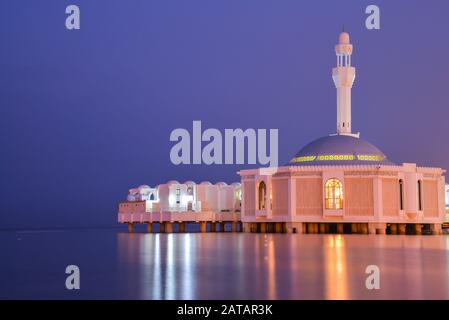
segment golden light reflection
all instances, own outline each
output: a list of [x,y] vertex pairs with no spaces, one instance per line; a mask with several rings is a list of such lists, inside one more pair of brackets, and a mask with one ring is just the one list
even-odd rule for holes
[[272,300],[277,299],[276,272],[276,265],[275,248],[275,244],[272,236],[268,241],[267,255],[268,271],[268,299]]
[[346,255],[345,239],[340,235],[335,236],[331,236],[327,238],[327,242],[324,248],[325,272],[325,297],[329,300],[345,300],[349,298],[348,285],[348,275]]

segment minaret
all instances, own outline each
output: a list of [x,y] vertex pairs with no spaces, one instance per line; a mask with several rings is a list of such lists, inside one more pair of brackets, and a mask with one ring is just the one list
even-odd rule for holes
[[355,76],[355,68],[351,66],[351,58],[353,47],[350,43],[349,33],[343,32],[339,35],[339,42],[335,47],[337,59],[337,66],[333,70],[332,75],[337,91],[337,135],[347,135],[358,136],[358,134],[352,134],[351,109],[351,91]]

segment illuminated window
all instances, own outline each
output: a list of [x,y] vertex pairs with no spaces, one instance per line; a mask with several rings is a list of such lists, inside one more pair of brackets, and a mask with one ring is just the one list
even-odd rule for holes
[[176,204],[180,204],[180,195],[181,191],[180,188],[177,188],[176,191]]
[[385,159],[385,157],[377,155],[357,155],[358,160],[363,161],[381,161]]
[[259,184],[258,192],[259,198],[259,210],[265,210],[266,208],[266,185],[264,181],[261,181]]
[[343,209],[343,186],[341,182],[337,179],[335,178],[331,178],[326,182],[325,187],[325,208],[328,209]]
[[241,189],[239,188],[235,190],[235,198],[240,201],[241,201],[242,195]]

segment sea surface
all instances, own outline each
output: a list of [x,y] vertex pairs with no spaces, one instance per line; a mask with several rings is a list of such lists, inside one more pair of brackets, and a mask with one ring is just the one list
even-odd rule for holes
[[[129,234],[120,229],[76,230],[0,231],[0,299],[449,299],[449,236],[311,235],[222,233],[151,234],[139,233]],[[80,290],[70,290],[66,289],[66,269],[67,265],[77,265],[80,271]],[[380,289],[368,290],[365,283],[368,276],[365,269],[371,265],[378,266],[380,273]]]

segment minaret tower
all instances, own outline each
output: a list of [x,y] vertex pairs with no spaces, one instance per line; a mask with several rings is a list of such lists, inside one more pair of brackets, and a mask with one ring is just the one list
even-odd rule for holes
[[335,50],[337,58],[337,66],[333,70],[332,75],[337,91],[337,135],[345,135],[358,136],[358,134],[352,134],[351,109],[351,91],[355,77],[355,68],[351,66],[351,58],[353,47],[350,43],[349,33],[343,32],[339,36],[339,43],[335,46]]

